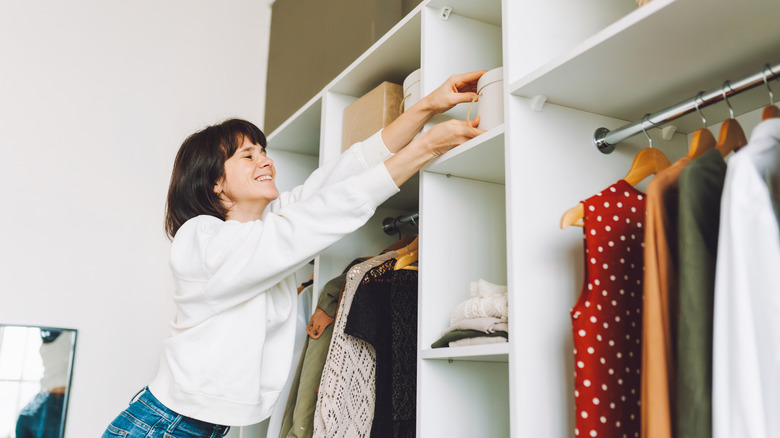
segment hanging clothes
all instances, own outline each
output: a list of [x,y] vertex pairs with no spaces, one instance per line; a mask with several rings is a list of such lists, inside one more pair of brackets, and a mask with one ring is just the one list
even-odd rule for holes
[[574,339],[576,424],[575,435],[583,437],[637,437],[640,429],[641,326],[643,250],[645,195],[622,179],[600,193],[584,201],[585,279],[581,294],[571,313]]
[[333,333],[321,379],[314,416],[314,429],[313,436],[317,438],[369,437],[374,415],[375,391],[376,354],[373,346],[363,340],[355,338],[344,333],[349,312],[358,286],[366,273],[373,268],[398,255],[395,251],[391,251],[354,266],[347,272],[347,280],[333,328]]
[[[333,324],[338,308],[339,298],[345,284],[347,271],[326,283],[319,296],[316,310],[311,316],[306,327],[306,337],[301,355],[292,380],[290,394],[285,407],[279,435],[280,438],[310,438],[313,433],[313,420],[317,396],[317,392],[331,339],[333,331]],[[348,269],[358,263],[363,260],[356,260],[349,264]]]
[[646,200],[646,213],[644,237],[644,260],[641,393],[641,437],[646,438],[671,438],[675,425],[676,352],[678,287],[678,231],[677,222],[679,198],[678,181],[680,173],[690,161],[689,157],[684,157],[655,175],[648,185]]
[[[294,342],[293,357],[298,357],[305,353],[306,346],[308,341],[305,331],[299,329],[306,322],[308,317],[311,313],[311,307],[313,287],[309,281],[299,286],[296,332]],[[283,417],[285,411],[285,407],[291,399],[295,398],[293,388],[296,385],[297,379],[288,379],[279,396],[268,422],[268,429],[267,436],[275,436],[279,434],[282,427]],[[296,369],[295,361],[292,361],[289,375],[293,375]]]
[[680,438],[712,438],[712,381],[713,307],[715,288],[715,276],[721,196],[726,173],[726,164],[718,149],[711,149],[689,163],[679,176],[678,244],[679,252],[679,278],[676,368],[677,378],[676,398],[677,418],[676,436]]
[[417,327],[417,294],[418,270],[393,269],[397,260],[390,259],[366,273],[357,289],[348,315],[345,333],[365,341],[375,348],[376,358],[375,399],[374,416],[370,437],[375,438],[413,438],[416,434]]
[[780,436],[780,355],[780,279],[780,146],[780,119],[769,119],[756,126],[749,144],[729,159],[722,197],[715,284],[713,366],[713,437],[718,438],[760,438]]

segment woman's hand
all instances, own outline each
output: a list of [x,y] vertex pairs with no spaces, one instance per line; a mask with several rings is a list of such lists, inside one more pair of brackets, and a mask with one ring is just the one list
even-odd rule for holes
[[473,72],[453,75],[438,88],[401,114],[398,118],[383,129],[382,134],[383,141],[390,152],[395,153],[407,146],[430,118],[435,115],[448,110],[460,103],[471,102],[477,98],[476,88],[478,80],[486,71]]
[[418,136],[406,147],[385,161],[385,165],[395,184],[399,187],[413,175],[417,173],[429,160],[436,156],[442,155],[451,149],[485,132],[484,130],[478,129],[479,116],[469,122],[460,120],[450,120],[438,124]]
[[430,94],[421,99],[421,105],[436,114],[444,112],[461,103],[472,102],[478,98],[477,91],[477,82],[487,70],[481,70],[472,72],[452,75],[440,86]]
[[432,156],[439,156],[456,147],[487,131],[476,128],[479,124],[481,118],[477,117],[469,121],[466,121],[454,119],[443,122],[437,124],[427,131],[423,133],[411,143],[419,142]]

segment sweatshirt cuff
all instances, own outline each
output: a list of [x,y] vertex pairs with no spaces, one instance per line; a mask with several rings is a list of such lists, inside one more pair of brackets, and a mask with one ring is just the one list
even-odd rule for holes
[[384,161],[393,155],[387,148],[382,139],[381,135],[383,128],[376,133],[362,142],[359,146],[359,155],[364,169],[368,169]]
[[358,181],[358,185],[367,195],[371,203],[371,207],[375,209],[385,201],[401,190],[396,185],[383,163],[379,163],[357,176]]

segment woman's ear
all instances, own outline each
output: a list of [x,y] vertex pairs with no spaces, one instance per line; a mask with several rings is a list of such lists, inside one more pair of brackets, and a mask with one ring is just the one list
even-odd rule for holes
[[224,181],[220,180],[214,185],[214,193],[218,194],[216,195],[221,195],[222,191],[222,186],[223,182]]

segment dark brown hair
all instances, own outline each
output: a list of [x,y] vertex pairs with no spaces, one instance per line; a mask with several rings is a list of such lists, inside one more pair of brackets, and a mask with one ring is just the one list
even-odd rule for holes
[[242,119],[229,119],[219,124],[207,127],[189,136],[182,144],[175,159],[166,202],[165,231],[169,237],[173,238],[180,227],[188,220],[199,215],[211,215],[224,220],[227,212],[214,188],[216,182],[224,176],[224,164],[243,143],[245,137],[255,144],[266,148],[266,138],[262,131],[252,123]]

